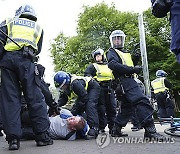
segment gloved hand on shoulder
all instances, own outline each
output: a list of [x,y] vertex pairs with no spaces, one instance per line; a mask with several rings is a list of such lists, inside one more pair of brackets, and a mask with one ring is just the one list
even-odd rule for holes
[[49,108],[48,112],[49,116],[56,115],[58,115],[59,114],[61,109],[58,104],[59,103],[53,102],[52,106]]

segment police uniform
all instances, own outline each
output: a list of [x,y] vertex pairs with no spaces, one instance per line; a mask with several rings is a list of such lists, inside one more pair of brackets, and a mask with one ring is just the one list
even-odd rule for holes
[[[2,129],[3,131],[3,126],[1,113],[0,111],[0,136],[4,136],[3,135],[1,131]],[[0,100],[2,100],[1,95],[1,81],[0,84]],[[0,70],[0,82],[1,80],[1,68]]]
[[100,87],[98,83],[93,79],[90,77],[85,77],[81,76],[71,75],[71,81],[70,86],[67,91],[66,91],[60,95],[58,102],[59,106],[62,106],[66,104],[68,100],[70,100],[75,94],[77,97],[77,98],[74,105],[73,106],[71,112],[75,115],[83,113],[85,111],[87,115],[87,121],[90,128],[98,128],[99,124],[98,114],[97,111],[97,107],[100,91]]
[[173,117],[175,116],[174,109],[174,103],[171,98],[170,96],[169,89],[170,88],[172,88],[172,86],[170,82],[164,77],[159,77],[157,78],[151,82],[151,85],[157,101],[158,109],[158,116],[162,118],[163,117],[169,117],[173,116]]
[[[138,128],[139,126],[138,127],[139,121],[137,115],[137,113],[135,112],[137,112],[135,108],[134,109],[131,119],[131,123],[133,124],[133,127],[131,127],[132,131],[136,131],[140,129]],[[140,81],[142,80],[139,80],[136,76],[134,79],[138,84],[138,85],[140,88],[143,94],[144,93],[145,95],[145,89],[144,84]]]
[[[1,132],[3,129],[2,116],[0,111],[0,136],[3,136],[2,132]],[[0,86],[0,95],[1,95],[1,84]],[[2,100],[1,97],[1,96],[0,96],[0,100]]]
[[[171,7],[169,8],[170,14],[171,31],[171,45],[170,47],[172,52],[176,55],[178,63],[180,63],[180,22],[179,24],[180,16],[180,1],[178,0],[172,0]],[[157,0],[151,0],[152,4],[155,4],[153,3]]]
[[93,78],[97,80],[101,88],[101,91],[100,96],[98,101],[98,105],[99,123],[99,128],[100,130],[104,130],[108,122],[108,126],[110,130],[111,131],[113,127],[115,118],[116,116],[116,109],[117,103],[115,98],[114,91],[111,87],[112,82],[113,78],[112,72],[108,67],[106,62],[102,62],[104,63],[94,63],[89,65],[85,71],[84,75],[87,76],[92,76]]
[[115,78],[119,83],[118,87],[119,87],[118,91],[116,91],[117,99],[118,99],[123,102],[122,103],[121,108],[121,112],[118,112],[118,114],[114,122],[118,124],[118,126],[122,127],[126,126],[127,123],[132,115],[133,108],[135,108],[137,112],[136,112],[141,125],[144,127],[149,127],[150,125],[154,126],[152,117],[153,109],[151,105],[150,104],[149,100],[142,92],[134,78],[133,74],[135,73],[133,69],[133,64],[130,53],[126,53],[119,49],[110,48],[108,52],[107,51],[108,66],[113,72],[113,74]]
[[[40,53],[41,49],[43,35],[43,31],[41,27],[34,21],[24,18],[17,18],[16,20],[12,19],[7,19],[4,22],[4,26],[0,28],[5,33],[11,38],[18,43],[18,45],[13,42],[6,36],[0,32],[0,39],[1,41],[0,46],[4,45],[5,52],[0,62],[1,70],[1,74],[2,98],[0,103],[0,107],[2,114],[2,118],[3,122],[4,130],[6,134],[6,140],[11,141],[15,139],[19,140],[22,134],[21,127],[20,113],[21,109],[21,103],[20,99],[21,91],[21,87],[24,94],[25,99],[28,104],[30,111],[29,115],[31,119],[34,131],[37,136],[36,143],[38,140],[42,140],[41,135],[47,131],[49,127],[49,120],[47,114],[47,110],[46,105],[44,101],[44,97],[42,94],[40,89],[35,81],[35,65],[30,57],[24,55],[25,51],[23,50],[25,49],[32,52],[36,54],[36,55]],[[11,149],[14,150],[14,148]]]

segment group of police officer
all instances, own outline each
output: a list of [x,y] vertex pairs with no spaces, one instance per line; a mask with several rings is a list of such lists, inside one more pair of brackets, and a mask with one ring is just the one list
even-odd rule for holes
[[[57,72],[54,77],[55,85],[60,89],[60,94],[58,102],[58,106],[63,106],[76,95],[76,100],[71,110],[73,115],[81,115],[86,112],[87,122],[90,128],[87,134],[91,137],[96,138],[99,132],[103,132],[108,123],[109,133],[114,137],[118,137],[127,136],[127,134],[122,133],[121,129],[126,126],[133,113],[135,108],[137,116],[139,122],[137,126],[145,129],[144,138],[163,140],[163,136],[157,133],[152,116],[153,110],[149,100],[141,90],[133,75],[141,72],[141,66],[134,66],[132,59],[131,54],[124,50],[125,35],[123,31],[119,30],[114,30],[110,36],[111,47],[105,55],[103,49],[98,49],[93,52],[93,58],[95,59],[95,63],[89,65],[84,74],[86,76],[79,76],[62,71]],[[47,108],[42,90],[40,87],[42,81],[38,69],[36,62],[35,64],[36,57],[41,51],[43,35],[43,29],[37,23],[37,18],[33,8],[29,5],[24,5],[17,10],[14,19],[7,19],[1,23],[0,30],[0,71],[1,77],[0,108],[4,133],[6,134],[6,139],[9,145],[9,150],[18,150],[20,146],[20,139],[22,135],[20,111],[21,113],[21,92],[23,92],[23,96],[27,104],[30,119],[35,136],[36,146],[44,146],[53,144],[53,141],[50,137],[48,131],[50,124],[47,112]],[[115,95],[118,101],[121,101],[121,109],[116,116],[117,103],[115,97]],[[156,92],[156,85],[153,87]],[[107,62],[104,60],[106,55]]]
[[[163,140],[165,138],[158,133],[157,133],[152,116],[154,112],[148,97],[144,94],[135,79],[135,74],[139,74],[142,70],[141,66],[134,66],[132,59],[131,54],[127,52],[123,49],[124,47],[125,35],[123,31],[119,30],[115,30],[110,34],[111,47],[106,54],[107,62],[103,60],[105,55],[103,50],[99,48],[93,52],[93,58],[95,59],[95,63],[89,65],[84,73],[85,77],[73,75],[62,71],[57,72],[54,79],[56,86],[60,88],[61,93],[59,101],[60,106],[64,105],[73,92],[78,96],[72,110],[75,114],[79,114],[84,111],[87,115],[87,121],[91,129],[88,131],[88,135],[94,137],[98,136],[98,130],[103,133],[108,120],[109,132],[113,137],[118,137],[127,136],[127,134],[122,133],[121,129],[126,126],[126,125],[134,113],[133,111],[136,110],[136,116],[139,122],[137,127],[141,128],[141,127],[145,129],[144,137],[151,139]],[[115,95],[117,100],[121,102],[121,108],[116,117],[116,102]]]

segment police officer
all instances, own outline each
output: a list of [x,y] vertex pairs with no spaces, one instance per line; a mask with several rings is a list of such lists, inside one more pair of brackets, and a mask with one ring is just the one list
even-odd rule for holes
[[105,60],[104,55],[104,51],[100,48],[99,48],[94,51],[93,50],[92,56],[95,61],[95,63],[89,65],[85,71],[84,75],[87,76],[91,76],[98,81],[99,84],[101,88],[101,91],[98,103],[99,124],[99,128],[100,132],[104,132],[106,130],[104,130],[108,122],[108,124],[109,132],[111,133],[116,115],[116,109],[117,103],[115,99],[114,90],[111,88],[113,77],[112,71],[108,68],[107,63]]
[[34,9],[29,5],[23,5],[17,10],[13,19],[6,19],[2,24],[0,35],[0,41],[1,39],[0,47],[4,46],[5,53],[0,61],[1,71],[1,77],[2,99],[0,103],[0,107],[2,115],[3,125],[4,131],[6,135],[6,139],[9,145],[9,150],[18,150],[20,146],[20,139],[22,134],[21,127],[20,113],[21,109],[21,102],[20,98],[21,94],[21,86],[26,102],[28,103],[29,113],[30,118],[32,122],[34,132],[36,136],[35,140],[37,146],[44,146],[48,145],[53,144],[53,142],[49,135],[47,131],[50,125],[49,120],[47,114],[47,110],[43,95],[42,94],[38,85],[35,81],[35,73],[38,74],[34,61],[34,55],[40,54],[43,36],[43,31],[41,27],[37,24],[37,18]]
[[176,55],[177,61],[179,64],[180,62],[180,22],[179,24],[180,18],[180,1],[178,0],[151,0],[152,6],[152,13],[157,17],[161,18],[166,16],[168,12],[170,12],[170,16],[171,30],[171,45],[170,47],[172,52]]
[[74,95],[78,96],[73,106],[71,111],[73,115],[79,115],[85,111],[87,115],[87,121],[90,128],[87,135],[92,138],[96,138],[98,134],[99,121],[97,109],[97,106],[100,93],[100,87],[98,83],[95,80],[90,77],[77,76],[72,74],[72,75],[67,73],[63,71],[60,71],[55,74],[54,79],[56,87],[60,88],[61,93],[58,101],[58,105],[61,106],[65,105],[69,99],[70,100]]
[[157,78],[151,82],[151,85],[153,89],[154,94],[157,101],[158,109],[158,116],[162,118],[164,117],[168,117],[175,116],[174,109],[174,103],[171,97],[169,90],[170,89],[172,88],[172,84],[166,79],[167,74],[166,72],[162,70],[158,70],[157,72],[156,70],[156,76]]
[[116,30],[111,33],[110,37],[111,47],[107,52],[108,66],[113,72],[114,77],[117,81],[116,95],[118,99],[122,101],[121,112],[118,112],[118,114],[115,120],[115,124],[113,129],[112,136],[127,136],[127,134],[123,134],[121,131],[122,127],[126,126],[127,123],[132,115],[133,108],[135,108],[137,112],[136,112],[141,125],[145,130],[144,138],[148,138],[163,139],[163,136],[156,132],[156,129],[152,118],[153,110],[152,106],[151,106],[148,98],[144,95],[139,87],[137,82],[134,79],[134,73],[139,74],[141,70],[141,66],[134,66],[133,63],[130,53],[128,53],[124,50],[122,49],[124,48],[125,36],[124,32],[120,30]]

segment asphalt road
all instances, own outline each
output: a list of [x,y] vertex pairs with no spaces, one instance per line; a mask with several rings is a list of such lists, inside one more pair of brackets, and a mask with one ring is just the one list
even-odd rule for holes
[[146,142],[142,140],[143,138],[144,130],[141,130],[137,132],[132,132],[130,128],[133,125],[129,124],[122,130],[125,132],[129,134],[129,135],[126,139],[124,138],[113,138],[108,135],[108,133],[107,133],[102,136],[101,134],[97,139],[87,140],[66,141],[62,140],[55,140],[53,145],[42,147],[36,147],[35,141],[21,141],[21,146],[19,150],[15,151],[9,151],[7,142],[5,141],[5,137],[0,137],[0,154],[8,154],[12,153],[16,154],[103,154],[121,154],[119,153],[126,154],[179,154],[180,152],[180,138],[173,138],[164,134],[163,131],[167,126],[162,126],[156,123],[156,127],[158,131],[159,132],[167,137],[167,141],[163,143],[153,142]]

